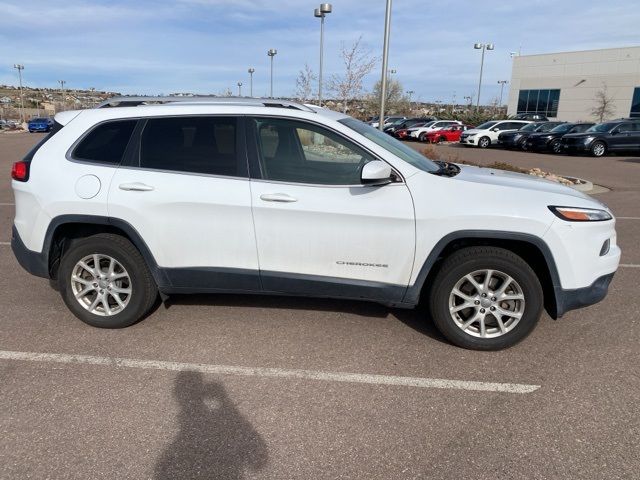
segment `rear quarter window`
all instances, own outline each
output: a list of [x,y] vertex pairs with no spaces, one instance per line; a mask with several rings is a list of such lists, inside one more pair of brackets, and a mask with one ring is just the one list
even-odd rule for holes
[[104,164],[117,165],[121,162],[127,146],[137,122],[137,120],[119,120],[115,121],[111,121],[100,124],[95,127],[85,135],[75,148],[72,154],[73,159]]

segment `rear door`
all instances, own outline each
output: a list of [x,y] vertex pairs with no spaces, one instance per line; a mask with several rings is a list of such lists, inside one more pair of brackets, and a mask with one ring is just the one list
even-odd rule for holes
[[149,248],[159,266],[164,268],[172,287],[177,290],[259,290],[258,265],[251,207],[251,198],[242,119],[228,116],[179,116],[143,120],[136,133],[134,144],[127,153],[127,161],[116,172],[111,183],[108,208],[110,217],[121,219],[135,228]]
[[366,298],[392,302],[400,301],[410,278],[415,244],[415,227],[413,203],[407,186],[401,181],[381,186],[362,185],[360,178],[363,165],[376,157],[340,134],[314,123],[298,120],[267,117],[249,119],[251,141],[250,160],[252,171],[251,192],[262,283],[265,290],[319,296]]
[[616,150],[625,151],[637,149],[640,145],[640,139],[639,141],[640,132],[637,131],[637,128],[635,123],[630,122],[621,124],[612,131],[608,136],[609,150]]

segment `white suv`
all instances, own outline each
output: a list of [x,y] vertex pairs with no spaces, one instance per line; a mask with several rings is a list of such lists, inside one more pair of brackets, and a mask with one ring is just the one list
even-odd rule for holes
[[555,318],[569,310],[598,302],[604,297],[620,259],[612,213],[603,204],[572,189],[534,177],[482,168],[433,162],[384,133],[341,113],[279,100],[241,99],[160,99],[152,106],[149,98],[119,98],[104,105],[112,107],[59,113],[52,133],[12,169],[16,211],[11,245],[20,264],[31,273],[55,281],[68,308],[83,321],[98,327],[114,328],[132,325],[151,311],[158,298],[179,293],[225,292],[334,297],[373,301],[400,308],[413,308],[423,299],[437,327],[454,343],[463,347],[488,350],[507,347],[526,337],[538,320],[544,307]]
[[475,128],[467,130],[461,134],[460,141],[461,144],[471,146],[477,146],[481,148],[485,148],[498,143],[498,138],[501,133],[512,131],[516,131],[528,124],[533,123],[532,121],[512,120],[504,120],[502,121],[489,121],[482,124]]
[[413,140],[426,141],[427,135],[430,132],[442,129],[450,126],[457,125],[463,125],[462,121],[452,120],[442,120],[436,121],[429,122],[424,125],[420,127],[408,128],[409,138]]

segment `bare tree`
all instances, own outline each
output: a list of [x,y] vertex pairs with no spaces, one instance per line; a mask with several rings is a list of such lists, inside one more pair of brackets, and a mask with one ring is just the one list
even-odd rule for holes
[[615,113],[615,109],[613,103],[613,97],[609,96],[607,86],[604,82],[602,88],[596,92],[595,97],[595,105],[591,111],[591,115],[598,119],[600,123],[606,118],[611,117]]
[[304,69],[300,71],[296,80],[296,97],[304,103],[312,99],[313,84],[317,79],[317,77],[307,63],[305,63]]
[[[389,114],[409,113],[411,108],[408,95],[407,96],[402,85],[397,79],[389,78],[387,82],[386,96],[385,103]],[[381,82],[379,79],[374,85],[371,95],[368,97],[371,110],[374,111],[379,108],[381,92]]]
[[338,75],[336,74],[332,75],[328,83],[328,88],[338,99],[342,100],[343,108],[343,112],[347,111],[349,100],[357,99],[362,95],[363,89],[363,80],[373,69],[377,63],[377,58],[372,56],[371,51],[362,45],[362,35],[348,48],[342,43],[340,55],[345,68],[344,74]]

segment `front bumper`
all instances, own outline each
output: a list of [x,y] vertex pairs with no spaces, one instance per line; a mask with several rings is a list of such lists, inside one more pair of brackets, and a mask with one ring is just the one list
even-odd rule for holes
[[475,142],[476,136],[468,136],[470,137],[461,136],[459,143],[464,144],[470,145],[474,145],[476,144]]
[[614,276],[614,272],[600,277],[594,281],[591,285],[587,287],[569,290],[565,290],[560,287],[555,287],[556,305],[556,317],[560,317],[568,311],[592,305],[599,302],[605,298],[608,292],[608,288]]
[[562,145],[563,150],[568,153],[577,153],[588,152],[590,149],[591,143],[569,143],[563,142]]
[[13,226],[12,231],[11,248],[18,262],[25,270],[33,275],[45,278],[50,278],[47,259],[42,253],[29,250],[24,244],[15,226]]

